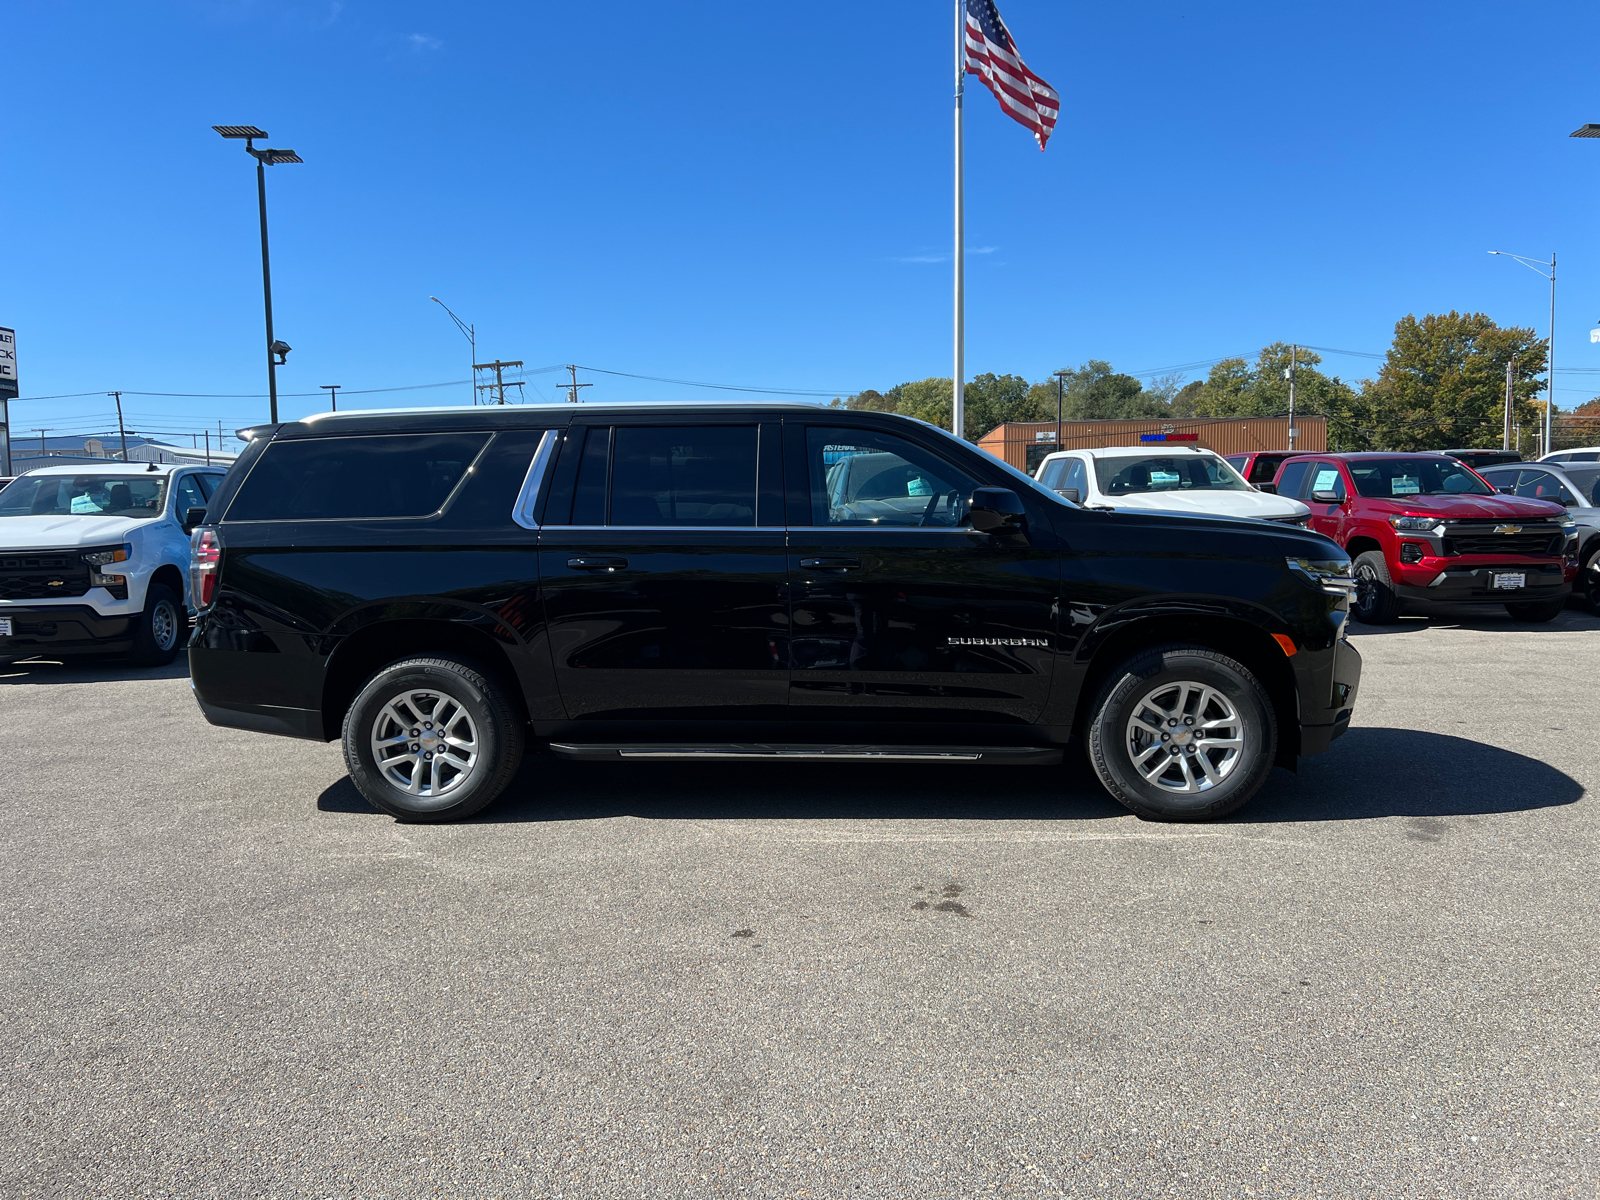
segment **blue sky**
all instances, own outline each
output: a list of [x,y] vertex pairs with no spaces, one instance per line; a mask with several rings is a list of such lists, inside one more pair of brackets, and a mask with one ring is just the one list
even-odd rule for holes
[[[295,348],[279,379],[282,393],[388,388],[466,378],[467,346],[430,294],[477,325],[479,356],[779,388],[849,391],[950,372],[952,12],[944,2],[891,0],[851,7],[744,2],[424,3],[401,0],[180,0],[135,5],[62,1],[5,6],[6,102],[0,128],[0,325],[16,326],[24,397],[83,392],[262,393],[261,296],[252,163],[210,125],[254,122],[307,161],[268,172],[277,328]],[[1039,376],[1094,356],[1135,372],[1249,352],[1274,339],[1382,353],[1399,316],[1461,307],[1546,329],[1547,284],[1489,249],[1560,258],[1557,366],[1600,369],[1588,330],[1600,323],[1600,143],[1566,136],[1600,114],[1594,67],[1600,11],[1579,3],[1127,4],[1006,0],[1000,6],[1029,64],[1063,94],[1062,118],[1047,152],[968,86],[968,369]],[[264,420],[265,400],[125,397],[134,429],[186,430]],[[93,396],[16,403],[13,429],[106,427],[111,401]],[[719,393],[586,372],[585,399],[702,399]],[[362,405],[466,401],[466,386],[366,397]],[[1376,369],[1372,359],[1326,355],[1328,369],[1356,379]],[[1558,382],[1564,407],[1590,397],[1585,373]],[[559,398],[554,374],[532,376],[528,398]],[[283,398],[286,418],[323,408],[317,399]]]

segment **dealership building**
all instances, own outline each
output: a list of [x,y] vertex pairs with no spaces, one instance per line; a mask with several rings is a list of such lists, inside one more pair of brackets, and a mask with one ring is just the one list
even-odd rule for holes
[[[1058,450],[1081,448],[1130,447],[1157,448],[1165,444],[1196,446],[1225,455],[1290,448],[1291,429],[1288,417],[1262,417],[1258,418],[1203,418],[1160,420],[1078,420],[1061,422],[1059,429],[1056,422],[1018,422],[1003,424],[978,440],[977,445],[1031,476],[1045,456]],[[1327,450],[1327,418],[1307,415],[1295,419],[1293,450],[1311,453]]]

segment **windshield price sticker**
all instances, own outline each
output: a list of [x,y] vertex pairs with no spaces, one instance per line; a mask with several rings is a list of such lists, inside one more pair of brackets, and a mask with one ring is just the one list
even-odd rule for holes
[[13,636],[12,618],[0,618],[0,636]]
[[1417,477],[1405,476],[1396,476],[1391,479],[1391,494],[1396,496],[1405,495],[1417,495],[1420,491],[1420,485]]
[[1493,583],[1496,589],[1508,590],[1519,589],[1525,586],[1526,573],[1500,573],[1494,575]]

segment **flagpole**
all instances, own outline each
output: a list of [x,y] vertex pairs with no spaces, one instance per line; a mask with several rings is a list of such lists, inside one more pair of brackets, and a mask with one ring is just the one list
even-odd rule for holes
[[965,0],[955,0],[956,13],[954,139],[954,238],[953,257],[954,279],[954,342],[952,430],[956,437],[964,439],[964,326],[963,147],[963,100],[965,65],[964,41],[965,35]]

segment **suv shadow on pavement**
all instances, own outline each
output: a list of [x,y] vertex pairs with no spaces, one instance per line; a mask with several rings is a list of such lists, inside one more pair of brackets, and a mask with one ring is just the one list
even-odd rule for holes
[[166,666],[141,666],[129,660],[117,658],[49,659],[22,660],[0,664],[0,684],[54,684],[189,679],[188,657],[181,655]]
[[[580,821],[627,816],[659,820],[904,820],[1081,821],[1123,817],[1129,814],[1103,790],[1082,758],[1070,752],[1065,767],[960,768],[893,765],[862,766],[794,764],[775,776],[770,764],[716,763],[614,764],[570,761],[548,754],[529,755],[502,799],[471,821],[484,824]],[[1303,764],[1299,777],[1275,770],[1257,798],[1229,822],[1247,824],[1495,814],[1572,804],[1584,795],[1581,784],[1545,763],[1508,750],[1449,735],[1389,728],[1353,728],[1326,754]],[[316,806],[322,812],[377,814],[346,776],[323,791]],[[1419,764],[1449,764],[1448,770],[1419,769]]]
[[1519,622],[1502,609],[1480,606],[1442,607],[1426,615],[1406,613],[1393,625],[1367,625],[1353,619],[1348,629],[1351,639],[1412,634],[1435,628],[1496,632],[1537,633],[1561,633],[1600,630],[1600,616],[1591,613],[1577,601],[1572,601],[1561,615],[1546,623]]

